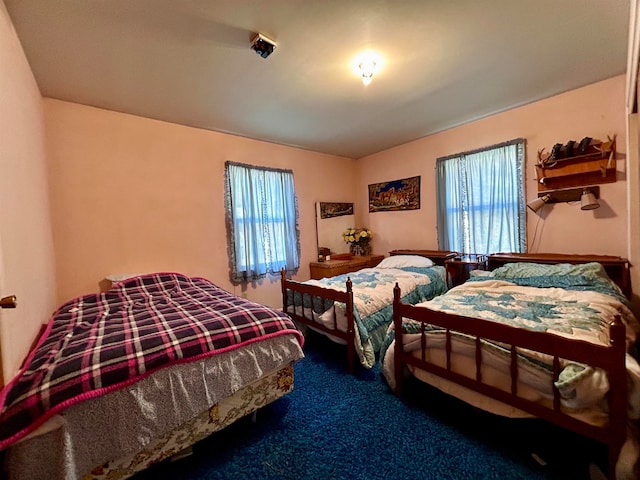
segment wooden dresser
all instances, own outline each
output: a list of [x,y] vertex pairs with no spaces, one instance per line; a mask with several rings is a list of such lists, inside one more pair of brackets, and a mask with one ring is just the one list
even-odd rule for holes
[[364,268],[369,268],[377,266],[383,259],[385,255],[351,256],[348,254],[340,254],[336,256],[332,256],[331,260],[323,262],[312,262],[309,264],[310,270],[310,275],[311,279],[319,279],[357,271]]

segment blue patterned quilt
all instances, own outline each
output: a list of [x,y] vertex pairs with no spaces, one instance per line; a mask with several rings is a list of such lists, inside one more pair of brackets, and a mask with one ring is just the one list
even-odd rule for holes
[[[356,333],[356,349],[363,367],[372,368],[376,361],[376,355],[379,351],[385,337],[388,327],[392,321],[393,312],[392,308],[394,288],[397,282],[403,294],[403,302],[413,304],[423,302],[447,291],[445,271],[444,267],[434,266],[423,268],[410,267],[397,269],[368,268],[358,271],[319,280],[310,280],[305,283],[345,292],[347,276],[351,279],[354,293],[354,314]],[[339,317],[345,319],[345,305],[329,303],[314,299],[313,316],[318,321],[332,327],[333,321],[333,311],[337,313]],[[337,326],[346,331],[346,319]],[[301,305],[300,297],[296,292],[295,305]],[[305,308],[312,308],[308,299],[305,295]]]
[[[618,287],[599,269],[572,271],[543,270],[548,276],[527,268],[523,270],[514,269],[494,272],[476,277],[423,305],[431,309],[468,317],[493,321],[508,325],[537,331],[550,332],[566,337],[607,345],[609,341],[608,325],[616,315],[620,315],[627,330],[628,347],[635,341],[639,328],[638,322]],[[575,406],[581,406],[580,391],[594,391],[579,385],[584,382],[604,385],[591,367],[564,360],[560,377],[556,383],[563,398],[573,402]],[[521,353],[521,359],[534,369],[548,372],[552,371],[551,357],[536,352]],[[381,358],[385,375],[389,381],[393,368],[389,364],[392,360],[385,355],[393,340],[394,331],[390,331],[383,343]],[[484,340],[484,348],[504,357],[506,363],[509,358],[509,348],[497,343]],[[405,320],[403,326],[409,334],[419,332],[419,323]],[[431,336],[444,336],[444,330],[433,325],[429,331]],[[462,342],[470,340],[463,335],[452,332]],[[409,343],[410,339],[405,339],[405,345]]]

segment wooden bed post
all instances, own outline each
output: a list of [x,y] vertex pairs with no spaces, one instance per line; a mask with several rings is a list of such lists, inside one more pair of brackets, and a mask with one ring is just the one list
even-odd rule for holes
[[287,295],[286,288],[286,272],[284,268],[282,268],[280,274],[281,272],[281,285],[282,295],[283,309],[284,313],[287,313],[288,305]]
[[403,353],[402,316],[400,312],[399,313],[401,302],[401,291],[397,282],[392,293],[394,293],[393,308],[393,316],[395,343],[394,348],[394,375],[396,384],[395,391],[398,396],[402,396],[403,386],[403,376],[404,376],[402,359]]
[[607,373],[610,375],[610,389],[608,397],[610,438],[608,447],[609,453],[609,479],[616,479],[616,466],[621,450],[626,438],[627,418],[627,394],[626,351],[626,331],[620,315],[616,315],[609,326],[610,336],[610,345],[613,349],[611,370]]
[[[622,314],[615,315],[608,325],[609,345],[603,345],[598,342],[568,338],[553,334],[516,327],[478,318],[471,321],[465,316],[402,304],[397,284],[394,292],[395,364],[393,373],[396,381],[396,393],[401,394],[403,388],[404,364],[425,371],[477,392],[485,397],[495,399],[546,420],[554,424],[603,443],[608,449],[608,479],[615,480],[619,457],[627,437],[628,411],[628,391],[626,361],[626,331]],[[605,371],[609,382],[609,390],[606,394],[608,421],[602,425],[596,425],[572,415],[570,409],[563,411],[561,398],[557,386],[553,385],[553,406],[545,405],[518,395],[518,361],[516,357],[520,348],[543,353],[554,359],[550,382],[556,382],[562,368],[560,359],[581,363]],[[422,358],[418,358],[418,353],[409,355],[403,351],[402,334],[402,319],[421,321],[423,336],[425,331],[425,324],[435,325],[446,331],[447,338],[454,331],[476,339],[476,372],[482,361],[478,344],[481,339],[491,342],[500,342],[511,346],[511,392],[483,382],[482,377],[477,373],[475,378],[457,373],[434,362],[426,360],[426,341],[421,346]],[[577,264],[599,262],[611,278],[625,293],[629,288],[628,262],[620,257],[585,255],[541,254],[501,254],[489,255],[489,266],[492,270],[511,262],[521,262],[550,264],[565,263]]]
[[346,290],[348,297],[346,305],[347,325],[347,332],[351,340],[347,342],[348,371],[350,374],[354,374],[355,351],[355,347],[354,306],[352,284],[350,277],[347,277],[346,286]]

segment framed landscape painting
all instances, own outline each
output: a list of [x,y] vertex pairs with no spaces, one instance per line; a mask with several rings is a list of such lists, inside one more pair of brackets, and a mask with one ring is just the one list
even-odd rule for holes
[[412,210],[420,208],[420,176],[373,184],[368,185],[369,193],[369,212],[391,211],[404,210]]
[[320,217],[322,219],[354,214],[354,203],[324,202],[320,202]]

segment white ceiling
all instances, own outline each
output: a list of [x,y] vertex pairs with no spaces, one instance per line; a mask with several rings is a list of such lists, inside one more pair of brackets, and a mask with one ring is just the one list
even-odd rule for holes
[[[625,72],[629,10],[629,0],[253,0],[4,0],[43,96],[353,158],[359,158],[417,138]],[[365,49],[377,50],[386,60],[383,68],[366,88],[350,69],[353,56]],[[276,51],[265,60],[250,49],[250,40],[257,31],[278,42]]]

